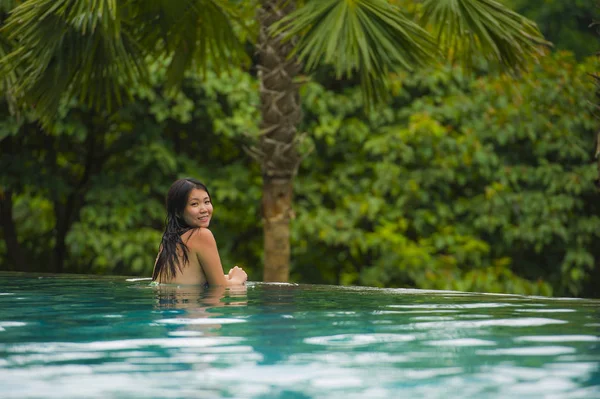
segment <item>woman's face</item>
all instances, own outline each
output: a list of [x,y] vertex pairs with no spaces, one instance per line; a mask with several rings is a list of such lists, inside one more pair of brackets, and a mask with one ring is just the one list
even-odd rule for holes
[[212,216],[213,208],[210,197],[206,191],[199,189],[193,189],[189,194],[186,206],[183,213],[183,218],[187,225],[194,228],[199,227],[208,227]]

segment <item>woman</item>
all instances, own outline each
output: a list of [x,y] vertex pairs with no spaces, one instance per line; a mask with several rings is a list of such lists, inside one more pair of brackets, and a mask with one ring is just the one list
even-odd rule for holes
[[243,285],[247,279],[247,275],[244,270],[236,266],[224,275],[215,239],[208,227],[213,213],[213,208],[210,196],[205,185],[195,179],[187,178],[177,180],[171,185],[166,199],[167,215],[166,225],[153,273],[152,280],[161,283],[190,285],[231,286]]

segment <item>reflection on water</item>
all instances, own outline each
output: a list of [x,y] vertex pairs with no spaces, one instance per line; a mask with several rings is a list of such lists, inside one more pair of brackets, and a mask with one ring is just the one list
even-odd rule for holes
[[165,285],[165,284],[153,286],[155,293],[156,310],[176,309],[186,311],[171,318],[160,319],[154,322],[182,326],[168,334],[172,336],[194,336],[215,334],[215,329],[221,328],[222,324],[230,323],[243,322],[243,320],[223,317],[223,313],[219,312],[219,308],[235,306],[247,306],[247,286],[227,287],[218,286],[213,287]]
[[162,284],[152,286],[156,293],[156,306],[161,309],[166,309],[170,308],[179,309],[204,309],[223,306],[242,306],[247,305],[247,286],[224,287],[220,286],[211,287],[193,286],[183,286]]
[[410,290],[386,290],[316,286],[253,284],[237,288],[149,285],[147,280],[129,281],[119,279],[18,276],[0,273],[0,396],[4,398],[78,398],[82,397],[207,398],[229,397],[360,398],[419,397],[503,398],[522,397],[563,398],[600,398],[600,301],[574,299],[566,300]]

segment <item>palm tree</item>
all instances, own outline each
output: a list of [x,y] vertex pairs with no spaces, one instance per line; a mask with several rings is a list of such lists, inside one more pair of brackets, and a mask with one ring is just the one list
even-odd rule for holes
[[[255,35],[244,11],[258,9],[258,40],[253,40],[259,59],[260,96],[262,109],[261,135],[251,153],[260,161],[263,177],[264,281],[288,281],[290,256],[289,225],[292,214],[293,181],[301,159],[298,147],[297,127],[302,115],[297,77],[302,70],[309,73],[322,64],[330,64],[338,77],[359,74],[363,92],[371,105],[386,96],[386,74],[399,69],[411,69],[434,61],[445,55],[468,62],[475,53],[511,69],[523,68],[528,57],[539,52],[540,45],[545,43],[535,24],[493,0],[308,0],[128,0],[25,0],[14,8],[3,31],[13,46],[4,60],[3,76],[13,73],[10,86],[22,107],[34,107],[44,123],[49,124],[61,97],[74,96],[94,107],[111,110],[128,100],[128,87],[145,83],[147,57],[170,56],[168,84],[175,87],[188,69],[224,68],[231,63],[243,63],[246,58],[241,38]],[[401,5],[418,2],[421,11],[419,20],[413,20],[402,11]]]

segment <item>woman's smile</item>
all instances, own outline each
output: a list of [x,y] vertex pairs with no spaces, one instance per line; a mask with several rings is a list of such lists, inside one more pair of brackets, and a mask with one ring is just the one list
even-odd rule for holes
[[187,203],[183,213],[183,217],[186,223],[191,227],[207,227],[209,226],[213,210],[212,203],[210,197],[206,191],[199,189],[193,189],[189,195]]

